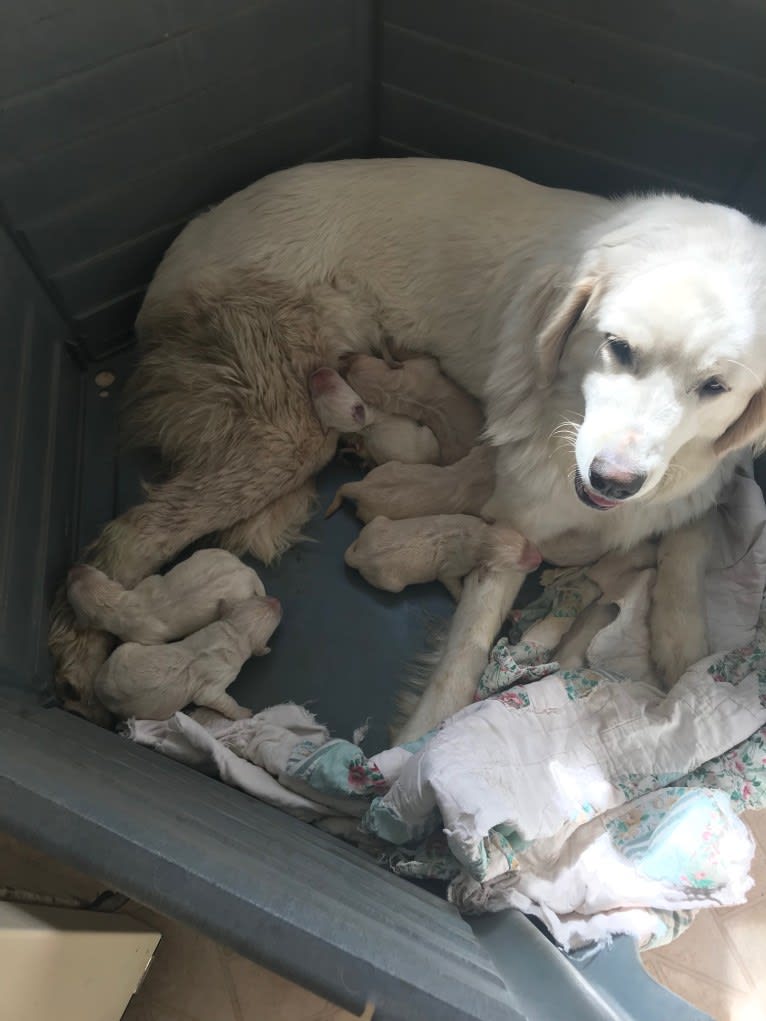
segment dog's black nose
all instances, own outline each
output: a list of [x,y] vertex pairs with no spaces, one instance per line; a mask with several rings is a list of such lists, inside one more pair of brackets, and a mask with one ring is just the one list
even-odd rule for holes
[[640,490],[646,479],[646,473],[637,471],[633,468],[598,456],[591,463],[589,474],[590,485],[593,490],[608,499],[617,500],[623,500],[634,495]]

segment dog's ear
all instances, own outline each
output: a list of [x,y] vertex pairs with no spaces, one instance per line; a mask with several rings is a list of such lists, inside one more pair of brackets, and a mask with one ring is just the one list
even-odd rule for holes
[[545,306],[536,342],[538,361],[538,385],[542,388],[550,386],[556,377],[559,363],[569,336],[577,324],[586,308],[595,295],[601,278],[593,272],[580,277],[574,285],[568,287],[565,297],[553,306],[553,311],[547,312],[560,289],[553,282],[541,296]]
[[730,451],[743,448],[749,445],[757,446],[762,449],[766,444],[766,390],[762,388],[754,394],[743,412],[725,431],[715,442],[714,450],[717,455],[722,456]]

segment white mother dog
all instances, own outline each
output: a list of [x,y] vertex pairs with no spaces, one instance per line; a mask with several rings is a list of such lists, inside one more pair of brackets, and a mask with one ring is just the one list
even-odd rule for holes
[[[691,583],[704,550],[704,518],[732,471],[738,452],[762,441],[766,425],[766,231],[738,212],[672,195],[614,201],[536,186],[504,171],[457,162],[411,159],[356,161],[304,166],[263,179],[192,222],[169,249],[153,280],[137,323],[142,358],[135,377],[130,432],[136,441],[159,447],[176,474],[150,492],[148,500],[110,524],[88,553],[90,561],[123,585],[132,586],[201,535],[220,529],[223,541],[268,557],[309,514],[314,474],[331,458],[334,444],[314,417],[305,380],[319,366],[336,367],[344,351],[378,352],[391,336],[399,349],[435,355],[445,372],[482,400],[497,458],[497,486],[485,514],[518,529],[556,563],[590,561],[607,550],[631,546],[651,534],[663,534],[654,626],[654,655],[669,682],[705,652],[704,630]],[[443,661],[405,736],[412,737],[468,701],[487,650],[517,592],[522,576],[468,578]],[[91,681],[110,648],[104,634],[76,631],[63,595],[57,601],[51,634],[60,692],[97,716]]]

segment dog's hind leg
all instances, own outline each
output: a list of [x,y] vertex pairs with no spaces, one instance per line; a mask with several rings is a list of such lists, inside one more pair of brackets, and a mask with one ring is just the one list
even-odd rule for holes
[[[128,588],[160,568],[196,540],[257,514],[275,501],[303,487],[332,457],[336,441],[334,435],[325,436],[310,412],[282,428],[272,425],[261,427],[255,435],[244,435],[223,454],[217,467],[197,467],[184,470],[165,483],[147,489],[147,500],[111,522],[86,552],[85,559]],[[80,702],[83,714],[96,718],[101,714],[93,695],[93,679],[114,644],[103,632],[79,630],[65,594],[59,593],[53,607],[49,644],[54,660],[54,677],[57,690],[68,703]]]
[[103,570],[108,576],[130,588],[161,567],[197,539],[262,513],[273,503],[303,487],[331,458],[335,447],[335,437],[326,438],[318,427],[298,445],[272,426],[263,431],[257,444],[243,443],[217,468],[194,468],[178,474],[165,483],[148,489],[146,500],[110,523],[86,553],[86,560]]

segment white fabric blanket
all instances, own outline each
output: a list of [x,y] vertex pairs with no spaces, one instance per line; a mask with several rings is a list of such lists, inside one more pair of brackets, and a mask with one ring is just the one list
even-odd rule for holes
[[[653,685],[647,619],[655,570],[639,558],[608,557],[590,569],[548,572],[544,597],[517,617],[514,635],[497,643],[479,686],[476,702],[420,742],[367,757],[355,743],[335,740],[301,706],[278,706],[236,724],[199,711],[162,722],[130,721],[129,737],[222,778],[258,797],[367,846],[398,873],[450,879],[449,897],[465,911],[498,910],[512,905],[542,919],[562,946],[571,949],[627,931],[649,946],[673,938],[699,906],[741,903],[748,889],[753,843],[737,812],[766,798],[766,623],[761,606],[766,580],[766,508],[756,483],[743,471],[720,508],[706,588],[708,627],[719,652],[691,668],[667,696]],[[587,644],[587,666],[561,670],[554,653],[573,625],[600,601],[616,604],[620,613]]]

